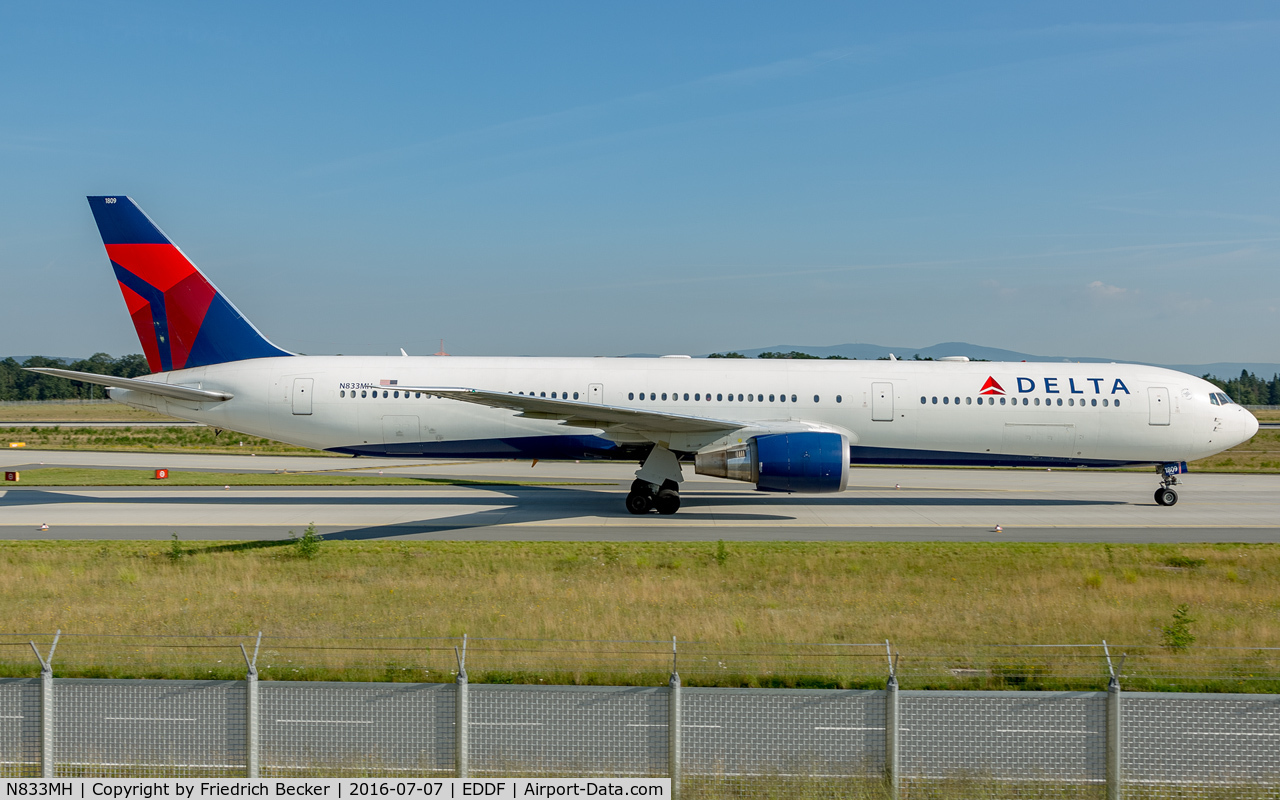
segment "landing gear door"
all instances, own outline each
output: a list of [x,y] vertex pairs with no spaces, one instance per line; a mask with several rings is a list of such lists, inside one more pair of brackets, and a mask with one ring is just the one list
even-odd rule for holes
[[603,385],[594,383],[589,385],[588,390],[588,400],[592,403],[603,404]]
[[1148,391],[1150,410],[1149,425],[1170,425],[1170,395],[1167,387],[1150,387]]
[[893,421],[894,417],[893,396],[893,387],[891,383],[885,382],[877,382],[872,384],[872,421]]
[[312,415],[313,378],[295,378],[293,383],[292,400],[292,414],[297,415]]

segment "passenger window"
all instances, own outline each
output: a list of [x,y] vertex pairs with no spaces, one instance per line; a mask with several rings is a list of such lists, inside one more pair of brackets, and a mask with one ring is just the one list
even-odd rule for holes
[[797,396],[793,393],[790,398],[790,402],[794,403],[797,402]]
[[949,404],[949,402],[950,398],[944,396],[943,399],[943,404]]
[[836,397],[836,401],[838,404],[843,402],[842,401],[842,397],[841,395],[837,395]]
[[361,396],[362,398],[366,396],[366,391],[364,390],[361,391]]
[[1034,403],[1037,406],[1041,405],[1040,404],[1040,398],[1036,397]]
[[664,401],[668,400],[667,399],[667,393],[662,393],[661,398]]
[[1026,406],[1027,405],[1029,404],[1029,399],[1024,397],[1023,399],[1022,397],[1022,405]]
[[634,393],[630,393],[629,391],[628,396],[628,400],[634,400]]
[[774,402],[775,400],[775,395],[771,394],[769,396],[769,402]]
[[656,397],[656,393],[651,392],[650,394],[649,392],[649,399],[652,401],[657,399]]
[[1069,398],[1068,401],[1068,406],[1074,406],[1075,402],[1074,398]]
[[1091,405],[1096,407],[1098,402],[1096,398],[1091,400]]
[[960,401],[960,399],[961,398],[958,397],[954,398],[954,403],[957,405],[959,405]]
[[927,400],[928,399],[924,396],[922,396],[921,399],[921,404],[926,404]]
[[1000,398],[1000,402],[1001,406],[1006,404],[1006,400],[1005,396]]
[[721,394],[717,394],[716,396],[716,400],[718,401],[722,401],[722,396]]
[[1109,403],[1108,399],[1103,398],[1102,405],[1105,407],[1107,407]]
[[820,399],[818,395],[815,395],[814,398],[814,402],[817,403],[821,400]]
[[983,397],[979,396],[977,399],[977,403],[980,405],[984,404],[983,403]]
[[753,402],[754,400],[754,395],[752,394],[748,394],[747,398],[748,402]]
[[579,399],[579,395],[578,391],[573,393],[573,397],[574,401]]
[[384,399],[388,397],[388,391],[384,390],[382,393],[382,396]]
[[971,405],[973,400],[971,397],[965,397],[966,405]]
[[1116,408],[1120,405],[1120,401],[1117,397],[1113,402],[1113,404]]
[[683,398],[686,401],[690,400],[689,399],[689,395],[688,393],[684,393]]
[[552,399],[557,399],[557,394],[554,390],[551,394]]
[[727,395],[728,398],[728,402],[733,402],[734,397],[733,394],[731,394]]
[[340,398],[345,398],[345,390],[341,390],[343,391],[340,391]]
[[1056,399],[1056,404],[1057,406],[1061,406],[1063,405],[1063,401],[1060,397]]
[[743,401],[743,396],[740,392],[737,396],[738,403]]
[[939,399],[935,396],[934,395],[931,399],[932,404],[937,404]]
[[420,399],[421,397],[421,393],[419,392],[415,392],[414,394],[414,398],[416,399]]

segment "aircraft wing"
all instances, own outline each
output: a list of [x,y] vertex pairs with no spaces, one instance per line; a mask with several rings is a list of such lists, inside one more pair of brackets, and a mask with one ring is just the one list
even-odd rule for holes
[[196,402],[223,401],[232,399],[234,395],[230,393],[138,379],[123,378],[56,368],[35,367],[26,369],[33,372],[114,388],[135,390],[161,396]]
[[680,433],[705,433],[728,432],[746,426],[741,422],[576,401],[553,399],[485,390],[460,388],[396,386],[400,391],[414,391],[459,401],[519,412],[519,416],[534,419],[557,420],[568,426],[605,429],[623,427],[637,431],[654,431]]

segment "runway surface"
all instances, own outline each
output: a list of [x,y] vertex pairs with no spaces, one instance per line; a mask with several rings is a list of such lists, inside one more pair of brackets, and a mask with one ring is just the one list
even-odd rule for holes
[[687,467],[680,512],[673,516],[632,516],[622,506],[635,466],[621,463],[431,461],[269,456],[169,455],[56,451],[0,452],[4,469],[67,466],[258,472],[333,470],[440,478],[529,481],[567,484],[535,486],[273,487],[26,487],[10,485],[0,493],[0,539],[166,539],[176,531],[183,540],[280,540],[312,523],[330,539],[542,540],[835,541],[1246,542],[1280,542],[1280,475],[1186,475],[1177,507],[1158,507],[1151,496],[1158,483],[1155,474],[1077,471],[910,469],[854,469],[848,491],[834,495],[780,495],[755,492],[750,485],[700,477]]

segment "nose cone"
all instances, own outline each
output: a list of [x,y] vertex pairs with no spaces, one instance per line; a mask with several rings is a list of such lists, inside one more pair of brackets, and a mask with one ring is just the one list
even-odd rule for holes
[[1240,408],[1243,415],[1243,433],[1241,441],[1247,441],[1255,435],[1259,429],[1259,422],[1255,416],[1246,409]]

